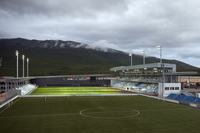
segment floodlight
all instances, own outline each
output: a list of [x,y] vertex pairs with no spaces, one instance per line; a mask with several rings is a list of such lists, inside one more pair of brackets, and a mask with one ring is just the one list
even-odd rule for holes
[[23,54],[22,57],[23,63],[22,61],[23,65],[23,69],[22,74],[24,78],[24,62],[25,56]]
[[19,53],[17,49],[15,53],[16,55],[16,77],[17,79],[19,75],[18,72],[18,65],[19,67],[18,63],[18,59]]
[[18,50],[16,50],[16,56],[20,55],[19,54]]
[[160,62],[162,65],[162,46],[159,45],[155,47],[158,48],[160,51]]
[[25,58],[24,54],[23,56],[22,54],[22,60],[26,59]]
[[145,51],[143,49],[141,52],[143,55],[143,65],[145,65]]
[[27,58],[27,77],[29,77],[29,58]]
[[132,66],[132,53],[129,53],[129,55],[131,58],[130,57],[130,62],[131,64],[130,65]]

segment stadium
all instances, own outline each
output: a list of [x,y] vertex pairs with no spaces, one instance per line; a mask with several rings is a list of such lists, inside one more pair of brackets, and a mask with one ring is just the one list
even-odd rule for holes
[[[28,67],[28,59],[27,61],[27,76],[22,77],[18,77],[18,67],[16,77],[2,77],[0,80],[1,95],[0,93],[0,128],[1,132],[24,133],[41,133],[51,133],[60,132],[83,133],[90,132],[101,133],[112,132],[117,133],[128,132],[145,133],[149,132],[154,133],[189,133],[187,132],[198,133],[200,129],[199,125],[200,121],[199,117],[200,99],[197,92],[192,93],[184,89],[184,82],[180,79],[185,79],[186,76],[193,77],[199,76],[196,72],[176,72],[176,64],[162,63],[162,59],[159,63],[152,63],[139,65],[121,66],[110,68],[111,74],[68,75],[48,76],[29,76]],[[18,52],[16,52],[17,58],[18,61]],[[25,75],[24,70],[22,75]]]
[[200,0],[71,0],[0,0],[0,122],[0,133],[200,133],[200,16]]

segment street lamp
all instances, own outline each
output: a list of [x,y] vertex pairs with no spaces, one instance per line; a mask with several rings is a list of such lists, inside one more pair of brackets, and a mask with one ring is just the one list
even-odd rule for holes
[[132,53],[130,53],[129,55],[130,57],[130,61],[132,67]]
[[145,52],[146,51],[142,50],[143,58],[143,65],[145,65]]
[[23,67],[23,74],[22,74],[24,78],[24,61],[25,57],[26,56],[22,55]]
[[27,77],[29,77],[29,58],[27,58]]
[[16,78],[18,78],[19,77],[18,72],[18,61],[19,53],[17,49],[16,51]]

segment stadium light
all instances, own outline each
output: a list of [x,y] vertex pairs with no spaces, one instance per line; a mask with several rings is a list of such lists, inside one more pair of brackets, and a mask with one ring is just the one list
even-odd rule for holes
[[23,67],[23,73],[22,74],[24,79],[24,61],[25,57],[26,56],[22,55]]
[[29,77],[29,58],[27,58],[27,77]]
[[145,52],[146,51],[142,50],[143,58],[143,65],[145,65]]
[[165,78],[165,74],[164,70],[165,72],[165,67],[162,60],[162,46],[161,47],[160,45],[156,47],[160,50],[160,62],[162,70],[162,84],[161,93],[162,97],[161,95],[162,99],[164,96],[163,97],[164,93],[164,86]]
[[18,61],[19,53],[17,49],[16,51],[16,78],[18,78],[19,77],[18,72]]
[[130,65],[132,66],[132,53],[129,53],[130,58],[130,62],[131,64]]
[[160,51],[160,62],[162,65],[162,47],[159,45],[160,46],[156,46]]

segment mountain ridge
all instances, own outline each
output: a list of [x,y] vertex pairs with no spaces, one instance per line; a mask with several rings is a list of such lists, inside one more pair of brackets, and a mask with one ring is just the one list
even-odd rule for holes
[[[79,42],[75,41],[67,40],[68,41],[58,40],[41,40],[31,39],[31,40],[23,38],[16,38],[6,39],[2,38],[4,39],[0,39],[2,41],[8,41],[13,40],[11,41],[16,41],[17,44],[19,40],[20,41],[28,41],[33,42],[32,45],[34,47],[38,46],[42,48],[64,48],[68,47],[75,48],[80,48],[91,49],[99,51],[108,52],[123,52],[121,51],[110,48],[99,46],[95,46],[84,43]],[[36,45],[33,45],[34,44]]]
[[[128,53],[121,51],[109,48],[100,47],[91,47],[87,44],[82,43],[73,41],[51,40],[40,40],[32,39],[32,40],[21,38],[14,38],[10,39],[0,39],[0,55],[3,59],[2,63],[2,67],[0,67],[0,76],[14,76],[15,74],[16,62],[15,51],[19,50],[21,56],[22,52],[26,56],[30,58],[30,75],[53,75],[74,74],[81,74],[104,73],[110,73],[109,69],[112,67],[121,66],[125,66],[130,64],[130,59]],[[193,66],[180,61],[174,60],[169,60],[163,59],[164,62],[177,64],[177,71],[199,71],[199,68]],[[142,55],[133,54],[133,64],[142,64]],[[152,63],[159,62],[159,59],[154,57],[147,57],[146,60],[147,63]],[[19,71],[21,75],[21,66],[22,62],[23,61],[19,60],[20,67]]]

